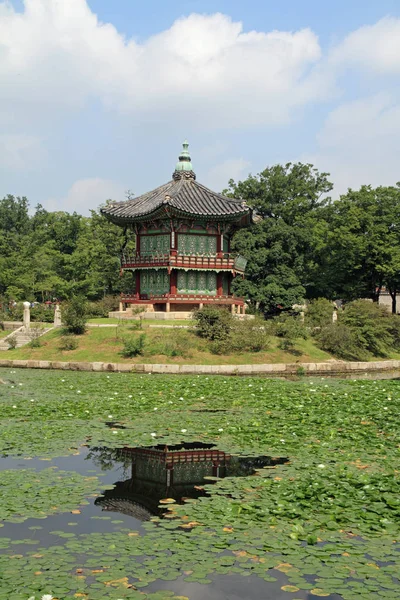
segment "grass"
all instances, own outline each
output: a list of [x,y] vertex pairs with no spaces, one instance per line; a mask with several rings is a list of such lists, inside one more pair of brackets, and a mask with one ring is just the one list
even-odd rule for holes
[[0,339],[1,339],[12,333],[10,330],[4,330],[0,329]]
[[[114,328],[91,328],[82,336],[78,336],[79,347],[75,350],[63,351],[59,349],[61,330],[53,330],[41,338],[42,346],[38,348],[23,347],[19,349],[7,351],[7,358],[14,359],[23,359],[65,361],[139,363],[186,364],[203,364],[207,365],[230,364],[253,364],[276,363],[311,362],[321,362],[333,358],[329,354],[318,349],[310,339],[306,340],[299,339],[295,347],[295,354],[284,351],[278,348],[279,338],[271,337],[268,351],[253,353],[248,352],[224,355],[213,355],[207,349],[207,342],[190,331],[184,330],[145,328],[146,339],[145,354],[134,358],[123,358],[121,352],[123,345],[123,337],[133,335],[140,335],[143,331],[130,329],[133,324],[125,323]],[[166,356],[165,351],[171,353],[177,346],[182,356]]]
[[[189,319],[188,320],[180,319],[162,320],[154,319],[142,319],[141,321],[143,327],[147,327],[150,325],[192,325],[193,321]],[[88,324],[99,324],[118,325],[122,323],[128,323],[140,321],[139,318],[126,319],[108,318],[93,318],[88,320]]]

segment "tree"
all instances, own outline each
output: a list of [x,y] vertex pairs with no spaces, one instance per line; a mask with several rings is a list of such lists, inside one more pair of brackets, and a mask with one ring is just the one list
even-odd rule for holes
[[333,188],[326,173],[321,173],[311,165],[299,163],[295,164],[289,163],[268,168],[256,176],[251,175],[244,181],[235,182],[230,180],[227,194],[247,201],[261,219],[250,227],[237,232],[233,239],[232,248],[248,259],[248,266],[245,280],[235,279],[235,291],[239,294],[244,295],[255,305],[259,306],[265,313],[274,314],[283,309],[289,309],[293,304],[301,302],[308,294],[308,289],[313,287],[313,274],[316,269],[315,260],[315,251],[321,243],[320,223],[322,216],[322,209],[329,201],[322,198]]
[[358,191],[350,190],[330,206],[328,220],[330,225],[327,237],[327,251],[325,252],[324,271],[329,290],[329,295],[351,300],[359,298],[370,298],[377,303],[382,287],[387,286],[392,298],[392,310],[396,313],[396,296],[400,288],[400,185],[373,189],[371,186],[362,186]]

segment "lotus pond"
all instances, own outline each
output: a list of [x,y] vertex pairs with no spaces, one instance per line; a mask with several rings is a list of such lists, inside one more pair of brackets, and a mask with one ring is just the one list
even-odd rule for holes
[[305,380],[289,381],[248,378],[137,375],[0,369],[0,600],[26,600],[48,594],[56,598],[163,600],[167,598],[268,600],[328,598],[332,600],[397,599],[400,595],[400,568],[399,429],[400,381]]

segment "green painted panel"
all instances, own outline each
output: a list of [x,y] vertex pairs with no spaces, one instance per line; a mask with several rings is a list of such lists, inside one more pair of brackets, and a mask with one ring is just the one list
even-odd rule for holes
[[141,236],[140,241],[140,254],[143,255],[165,254],[169,254],[170,246],[170,235],[164,235]]
[[224,236],[223,241],[223,252],[228,253],[229,251],[229,242],[228,238]]
[[212,235],[207,235],[178,234],[178,252],[182,254],[191,255],[208,255],[206,254],[215,255],[217,246],[216,236]]
[[157,295],[162,294],[169,293],[170,289],[169,277],[166,269],[161,269],[157,270],[144,270],[140,272],[140,290],[141,294],[146,294],[150,295],[155,294]]
[[187,271],[179,270],[177,280],[178,293],[185,294],[193,294],[216,295],[217,291],[217,276],[215,272],[197,271],[191,270]]

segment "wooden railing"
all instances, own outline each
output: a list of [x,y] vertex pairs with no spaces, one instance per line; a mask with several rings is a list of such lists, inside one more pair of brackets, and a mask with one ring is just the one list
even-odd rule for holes
[[211,255],[203,254],[204,255],[196,254],[187,255],[181,254],[162,254],[143,255],[139,254],[133,255],[124,253],[121,258],[121,264],[122,268],[140,268],[153,267],[182,268],[186,269],[191,268],[195,269],[226,270],[232,270],[243,273],[246,265],[246,260],[239,256],[227,253]]
[[121,301],[127,303],[170,303],[177,303],[181,302],[197,304],[201,303],[226,304],[243,304],[244,300],[231,295],[201,294],[173,294],[169,293],[161,294],[142,294],[131,292],[133,293],[126,292],[128,293],[121,293]]

